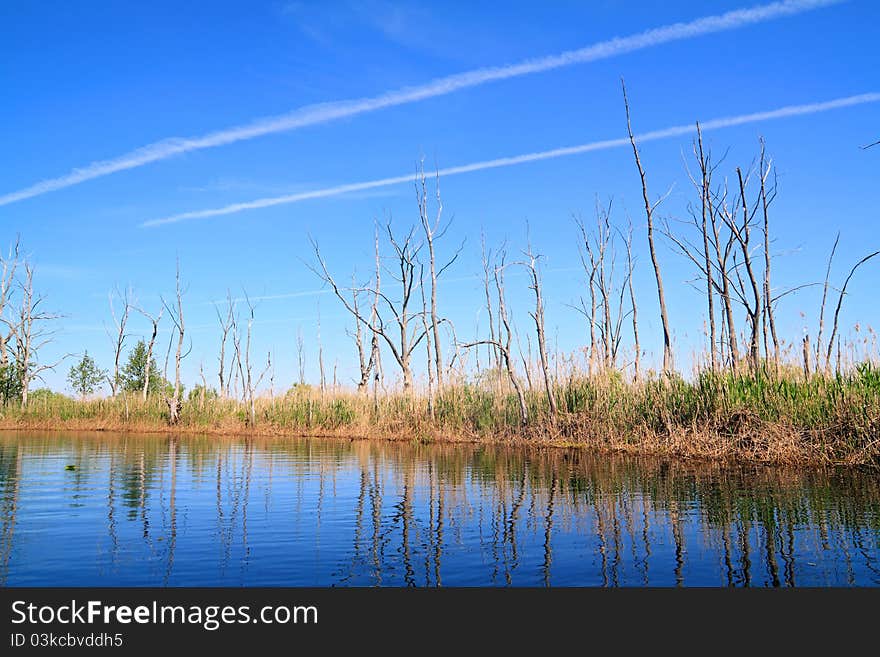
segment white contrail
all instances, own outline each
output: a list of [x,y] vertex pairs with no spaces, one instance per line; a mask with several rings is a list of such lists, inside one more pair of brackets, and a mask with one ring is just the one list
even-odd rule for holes
[[323,295],[332,291],[328,288],[320,289],[292,292],[260,295],[256,296],[245,296],[230,298],[219,299],[203,302],[203,305],[218,305],[225,304],[231,301],[233,304],[248,300],[253,301],[278,300]]
[[[219,208],[186,212],[144,222],[140,227],[151,227],[193,219],[204,218],[237,213],[243,211],[299,202],[304,200],[336,196],[351,192],[393,185],[417,180],[420,174],[408,174],[388,178],[347,184],[288,195],[265,198],[230,205]],[[787,106],[772,110],[710,120],[700,124],[704,131],[763,121],[816,113],[862,104],[880,101],[880,93],[866,93],[817,103]],[[584,153],[629,145],[629,137],[597,141],[589,143],[439,169],[438,174],[443,177]],[[636,141],[643,142],[684,135],[695,131],[694,124],[669,127],[635,136]]]
[[666,43],[734,29],[841,3],[847,0],[781,0],[769,4],[672,24],[624,37],[618,37],[583,48],[507,66],[482,68],[434,80],[422,85],[404,88],[372,97],[306,106],[278,116],[259,119],[250,123],[191,138],[170,138],[145,146],[113,159],[97,161],[59,177],[43,180],[23,189],[0,196],[0,206],[44,194],[117,172],[131,169],[187,152],[220,146],[269,134],[283,132],[440,96],[492,82],[608,58]]

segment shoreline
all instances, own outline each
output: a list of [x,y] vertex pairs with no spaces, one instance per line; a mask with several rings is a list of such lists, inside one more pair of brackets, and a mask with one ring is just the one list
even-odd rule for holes
[[869,453],[855,452],[842,459],[829,458],[830,445],[820,439],[811,443],[806,442],[801,432],[771,426],[760,436],[750,433],[737,436],[724,436],[706,431],[677,429],[668,435],[642,432],[628,437],[566,436],[559,431],[554,435],[528,430],[524,433],[501,433],[491,436],[433,427],[407,427],[343,426],[333,429],[322,427],[304,428],[284,427],[268,423],[254,428],[230,422],[208,425],[182,424],[175,426],[160,422],[123,422],[93,418],[53,419],[0,418],[0,432],[45,431],[96,433],[116,433],[124,435],[162,435],[188,438],[206,436],[222,439],[346,439],[350,440],[431,444],[493,445],[513,447],[590,450],[598,453],[653,457],[724,464],[774,466],[782,467],[880,469],[880,438],[874,442],[879,444]]

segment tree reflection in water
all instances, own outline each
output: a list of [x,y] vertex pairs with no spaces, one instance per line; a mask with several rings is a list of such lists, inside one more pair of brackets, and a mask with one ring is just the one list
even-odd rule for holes
[[552,449],[325,440],[288,440],[21,433],[0,437],[0,585],[360,585],[423,586],[460,585],[717,586],[880,585],[880,484],[872,473],[849,470],[806,470],[667,461]]

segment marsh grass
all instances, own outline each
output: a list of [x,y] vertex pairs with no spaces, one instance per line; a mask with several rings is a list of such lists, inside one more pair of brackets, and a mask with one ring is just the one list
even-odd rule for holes
[[447,441],[522,442],[587,446],[608,450],[783,463],[877,464],[880,460],[880,368],[864,362],[844,373],[806,377],[792,369],[777,375],[698,372],[690,381],[678,377],[630,382],[618,373],[595,377],[573,376],[555,386],[560,414],[554,422],[541,390],[527,393],[529,421],[521,427],[516,396],[512,392],[461,381],[447,386],[435,405],[433,420],[423,396],[388,393],[377,397],[344,390],[322,393],[307,386],[296,387],[284,396],[264,396],[256,399],[256,423],[249,425],[246,403],[230,399],[191,400],[183,404],[179,424],[169,428],[167,407],[159,397],[143,401],[137,396],[121,396],[82,402],[57,393],[36,394],[25,411],[13,404],[3,409],[0,428],[26,428],[131,431],[170,431],[186,433],[339,436],[406,440],[424,443]]

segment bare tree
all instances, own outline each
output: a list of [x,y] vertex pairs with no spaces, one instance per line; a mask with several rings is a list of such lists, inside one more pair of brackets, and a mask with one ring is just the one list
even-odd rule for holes
[[164,376],[167,381],[169,359],[174,333],[177,332],[177,345],[175,353],[175,371],[174,384],[170,396],[163,386],[163,394],[169,410],[169,423],[173,425],[179,421],[182,404],[181,373],[181,361],[190,354],[191,348],[184,354],[183,349],[185,338],[185,326],[182,299],[184,291],[181,287],[179,258],[176,265],[175,288],[177,301],[173,304],[169,304],[163,297],[162,302],[174,327],[169,340],[169,345],[165,360]]
[[634,378],[637,382],[640,378],[640,362],[641,352],[638,327],[638,313],[633,281],[634,266],[635,262],[632,251],[632,242],[633,230],[631,222],[626,236],[627,276],[626,278],[630,302],[634,345]]
[[234,379],[235,383],[234,390],[235,399],[239,397],[238,384],[239,378],[242,382],[243,387],[241,400],[245,402],[247,398],[246,385],[246,378],[244,374],[244,367],[242,354],[240,325],[237,316],[233,318],[231,329],[231,339],[233,351],[231,366],[234,372]]
[[377,308],[374,324],[359,310],[355,310],[343,289],[338,286],[328,269],[316,242],[312,242],[319,268],[312,267],[313,271],[333,289],[334,293],[344,306],[356,319],[386,343],[401,371],[404,391],[410,391],[412,386],[411,356],[425,336],[425,331],[412,326],[422,311],[413,311],[413,294],[417,281],[418,254],[421,247],[414,242],[414,228],[410,229],[402,239],[395,237],[389,222],[385,228],[393,253],[392,260],[394,265],[389,274],[397,284],[400,296],[395,300],[376,285],[375,289],[382,303],[381,307],[393,317],[393,324],[387,327],[381,309]]
[[[486,304],[488,322],[489,336],[488,346],[490,347],[490,353],[494,366],[490,368],[490,374],[495,374],[497,381],[497,390],[500,395],[501,392],[502,378],[502,371],[501,356],[496,335],[495,319],[493,315],[493,305],[490,290],[490,267],[491,249],[487,250],[485,242],[485,235],[481,233],[481,247],[484,291]],[[479,350],[477,350],[478,362],[478,371],[479,369]]]
[[369,321],[371,340],[370,358],[367,367],[368,371],[374,371],[374,401],[378,407],[378,389],[381,377],[381,354],[379,336],[375,329],[377,327],[381,285],[381,262],[379,246],[379,232],[378,225],[374,225],[374,257],[375,275],[373,289],[373,298]]
[[135,309],[151,322],[151,332],[149,341],[147,342],[144,372],[144,383],[142,391],[142,400],[146,401],[148,396],[150,377],[150,373],[153,351],[158,332],[158,326],[164,312],[165,308],[161,308],[157,315],[151,315],[137,305]]
[[[437,355],[432,350],[431,335],[428,325],[428,319],[427,302],[425,293],[424,270],[423,264],[420,268],[420,280],[419,284],[423,311],[421,314],[421,320],[425,335],[427,361],[426,361],[428,404],[428,413],[432,420],[435,418],[434,404],[435,384],[435,369],[432,365],[432,356]],[[438,376],[438,386],[439,384],[439,374]]]
[[6,331],[0,331],[0,372],[6,372],[9,365],[9,346],[14,339],[17,329],[18,323],[14,313],[10,315],[7,310],[12,299],[15,285],[15,277],[20,258],[20,245],[18,236],[6,256],[0,255],[0,320],[6,327]]
[[722,332],[726,330],[727,339],[726,343],[722,339],[722,344],[726,344],[729,356],[729,363],[734,372],[738,370],[740,362],[737,336],[731,290],[731,267],[730,263],[735,243],[735,239],[731,231],[726,231],[726,238],[722,240],[722,228],[725,224],[721,219],[722,214],[720,210],[725,204],[727,191],[725,186],[722,192],[713,194],[713,201],[710,207],[711,238],[714,251],[719,282],[715,284],[721,298],[726,321],[722,328]]
[[363,335],[363,324],[356,319],[361,314],[358,301],[360,294],[366,292],[372,297],[368,327],[375,327],[377,321],[381,282],[381,267],[378,225],[374,232],[375,272],[375,278],[372,286],[357,286],[353,275],[351,289],[353,314],[355,318],[355,332],[354,336],[358,351],[360,374],[358,385],[358,392],[366,392],[372,371],[378,366],[379,350],[378,334],[372,329],[366,330],[371,340],[368,354]]
[[[597,354],[601,346],[603,370],[616,369],[618,354],[622,339],[622,324],[625,317],[631,310],[624,312],[624,302],[632,271],[631,247],[628,247],[627,267],[623,270],[623,279],[618,281],[617,260],[617,240],[626,241],[621,232],[610,224],[611,204],[604,208],[597,203],[595,232],[588,231],[582,221],[577,220],[581,238],[579,246],[581,263],[588,276],[590,299],[589,309],[582,296],[579,308],[574,308],[585,316],[590,326],[590,350],[588,372],[592,376]],[[601,309],[601,319],[596,317]],[[598,340],[596,328],[598,324]]]
[[642,166],[637,145],[632,131],[629,108],[625,85],[621,79],[627,123],[628,136],[632,147],[636,164],[640,175],[641,185],[647,223],[647,231],[650,254],[654,271],[659,301],[663,336],[663,370],[664,376],[669,376],[673,368],[673,357],[671,345],[671,338],[662,279],[654,242],[653,223],[654,211],[662,201],[662,197],[652,204],[649,197],[645,172]]
[[504,254],[502,253],[500,265],[495,268],[494,276],[498,298],[498,315],[503,335],[499,335],[499,339],[504,341],[499,344],[509,379],[517,395],[520,413],[520,420],[522,425],[527,424],[528,414],[523,389],[516,372],[511,350],[511,341],[512,331],[505,300],[504,274],[505,270]]
[[442,238],[449,226],[448,222],[441,229],[441,219],[443,207],[440,191],[439,170],[436,176],[435,183],[436,212],[433,218],[429,217],[426,178],[422,161],[419,167],[419,176],[416,185],[416,193],[420,219],[423,229],[428,249],[428,258],[430,281],[430,311],[431,329],[433,336],[435,370],[437,379],[437,390],[438,394],[442,393],[443,386],[444,366],[440,337],[440,320],[437,309],[437,286],[439,277],[457,258],[461,250],[461,246],[449,261],[438,269],[436,260],[435,247],[435,240]]
[[325,395],[326,381],[323,354],[323,349],[321,337],[321,325],[320,302],[317,303],[317,336],[318,358],[321,399],[323,400]]
[[40,363],[38,358],[40,349],[53,341],[55,332],[49,323],[62,317],[59,315],[42,309],[44,297],[34,292],[33,283],[33,269],[29,263],[24,263],[25,272],[24,279],[18,283],[21,295],[16,323],[14,357],[21,388],[21,409],[27,408],[29,390],[32,382],[40,378],[43,372],[52,370],[71,354],[67,354],[51,364]]
[[712,213],[711,179],[714,171],[711,160],[711,155],[703,146],[702,131],[698,121],[696,125],[697,139],[694,149],[699,163],[700,174],[699,189],[701,206],[700,219],[701,217],[700,231],[702,235],[703,255],[703,270],[706,281],[707,313],[709,328],[709,345],[710,367],[713,372],[717,371],[717,359],[716,354],[717,344],[714,296],[714,281],[712,259],[710,252],[710,242],[708,221]]
[[234,322],[234,331],[233,340],[237,365],[242,379],[244,400],[247,406],[247,420],[248,426],[252,427],[256,425],[256,411],[255,404],[256,392],[266,374],[271,368],[271,353],[268,354],[266,367],[258,376],[254,375],[251,359],[252,332],[255,314],[255,308],[245,291],[245,300],[248,310],[247,325],[244,350],[241,349],[241,337],[237,322]]
[[207,389],[207,381],[204,372],[204,366],[201,362],[199,368],[199,373],[202,384],[199,393],[199,403],[200,409],[204,409],[206,399]]
[[12,372],[9,361],[9,348],[14,342],[15,335],[18,329],[18,318],[11,306],[15,285],[15,273],[18,268],[19,260],[19,240],[17,236],[6,257],[0,254],[0,320],[6,328],[0,332],[0,373],[5,387],[0,393],[5,403],[13,393],[11,384]]
[[[411,355],[426,334],[424,331],[410,330],[411,322],[416,319],[421,311],[416,312],[411,310],[412,296],[416,282],[416,270],[418,266],[418,256],[421,246],[415,243],[412,228],[403,239],[395,238],[389,223],[387,226],[388,238],[394,253],[392,260],[394,264],[391,275],[392,279],[399,285],[400,297],[396,304],[387,295],[382,294],[385,305],[393,316],[398,335],[397,342],[387,340],[390,349],[401,370],[404,390],[409,390],[412,386]],[[380,314],[378,321],[378,327],[381,331],[384,323]]]
[[[347,331],[355,341],[358,355],[359,377],[357,388],[359,392],[364,392],[367,388],[370,376],[371,362],[363,337],[364,330],[360,322],[355,319],[355,330],[353,334],[349,331]],[[353,274],[352,279],[352,305],[356,314],[360,313],[358,298],[362,290],[355,285],[355,277]]]
[[[116,396],[120,380],[119,370],[122,353],[127,338],[126,327],[133,304],[131,288],[126,288],[123,293],[118,288],[109,293],[108,298],[114,330],[112,335],[108,330],[108,336],[114,345],[114,363],[112,376],[109,380],[112,396]],[[114,294],[122,303],[122,308],[117,318],[114,299]]]
[[[464,348],[478,347],[480,345],[488,344],[497,349],[503,360],[509,381],[514,390],[517,397],[521,426],[526,426],[528,419],[528,410],[522,385],[516,372],[516,368],[511,348],[513,333],[507,311],[505,300],[505,294],[504,273],[507,266],[505,252],[502,250],[498,257],[498,261],[494,268],[494,279],[497,304],[497,313],[499,320],[499,329],[497,338],[491,338],[487,340],[480,340],[461,345]],[[489,305],[491,310],[491,299]]]
[[297,355],[298,367],[299,383],[301,387],[305,384],[305,365],[304,342],[302,328],[298,326],[297,333]]
[[535,324],[545,390],[548,401],[551,417],[554,419],[559,415],[549,369],[549,360],[547,355],[542,287],[538,265],[539,256],[534,254],[529,243],[527,250],[523,253],[527,259],[523,264],[526,268],[530,279],[529,287],[535,295],[535,310],[529,313]]
[[[532,353],[532,347],[531,334],[526,332],[527,353],[523,357],[521,346],[519,348],[522,359],[524,363],[524,368],[528,390],[530,391],[534,390],[534,387],[532,379],[532,370],[534,361]],[[519,334],[515,329],[515,334],[518,345],[520,345]]]
[[[747,361],[751,372],[757,373],[761,363],[760,351],[762,333],[765,358],[778,367],[779,343],[775,325],[774,304],[798,288],[790,289],[773,297],[770,278],[771,264],[769,226],[769,208],[776,196],[776,182],[770,180],[772,165],[767,159],[763,139],[758,160],[758,191],[756,200],[749,200],[748,191],[753,170],[747,173],[736,167],[737,189],[735,200],[729,202],[726,182],[716,190],[711,189],[712,176],[718,165],[712,162],[710,153],[703,145],[701,130],[698,123],[694,152],[699,164],[700,178],[689,177],[700,193],[700,212],[691,211],[691,224],[700,233],[702,244],[698,247],[687,239],[673,234],[667,223],[664,233],[697,267],[705,281],[708,309],[710,364],[713,369],[717,366],[716,345],[720,345],[724,358],[725,335],[729,356],[729,365],[737,372],[740,361],[733,306],[735,300],[744,310],[749,328]],[[716,324],[713,299],[716,294],[720,297],[725,321],[721,326],[721,340],[716,342]],[[763,243],[759,246],[753,244],[753,229],[757,230],[757,215],[760,210],[763,218]],[[759,249],[763,249],[763,264],[752,255]],[[770,345],[771,337],[773,342],[772,356]]]
[[833,318],[832,331],[829,340],[825,356],[825,368],[828,369],[828,364],[830,360],[835,338],[838,328],[839,315],[847,288],[850,281],[858,268],[862,265],[878,255],[880,255],[880,251],[875,251],[859,260],[851,269],[839,293],[837,306],[836,306]]
[[[763,310],[764,322],[765,355],[769,358],[770,354],[767,344],[768,330],[773,343],[773,354],[774,372],[778,374],[780,355],[780,346],[776,328],[771,287],[771,262],[769,228],[769,207],[775,197],[777,187],[775,177],[775,170],[772,166],[772,162],[767,160],[765,152],[765,143],[762,137],[760,143],[760,197],[763,214],[764,254],[764,306]],[[774,173],[774,179],[772,187],[768,187],[767,181],[772,169]]]
[[221,337],[218,360],[219,368],[218,372],[219,386],[219,394],[223,397],[228,397],[230,383],[225,369],[226,361],[226,344],[231,330],[234,324],[234,317],[235,303],[230,291],[227,289],[227,302],[225,315],[221,315],[219,307],[215,305],[215,311],[221,330]]
[[[823,288],[823,292],[820,305],[818,324],[817,342],[815,348],[815,353],[817,368],[819,367],[822,347],[822,341],[824,329],[824,321],[825,311],[830,281],[830,277],[833,260],[840,238],[840,232],[838,232],[832,247],[826,266],[826,271]],[[826,371],[827,369],[827,359],[826,361]]]
[[[601,332],[603,352],[603,365],[606,370],[613,368],[613,359],[612,355],[614,339],[612,324],[611,304],[613,272],[614,265],[613,258],[608,257],[611,246],[612,233],[610,223],[610,208],[603,213],[599,213],[597,219],[597,242],[600,252],[598,259],[598,276],[597,280],[602,309],[602,315]],[[607,274],[610,268],[610,276]]]
[[[758,328],[754,323],[760,311],[760,302],[758,298],[752,303],[741,272],[743,264],[739,259],[743,251],[749,252],[751,233],[745,234],[746,226],[738,224],[739,210],[742,206],[741,194],[737,193],[737,200],[732,204],[728,204],[728,189],[726,182],[721,189],[713,193],[713,209],[711,217],[712,243],[717,262],[716,276],[720,283],[715,285],[721,298],[726,320],[726,345],[728,349],[728,363],[736,373],[740,366],[738,335],[735,327],[734,300],[745,309],[753,339]],[[750,340],[749,357],[748,362],[751,368],[755,366],[753,340]],[[744,218],[749,221],[747,209],[744,213]]]
[[751,227],[757,208],[750,210],[749,204],[746,194],[746,182],[741,168],[737,167],[736,171],[739,185],[740,197],[740,206],[742,211],[743,221],[741,227],[737,226],[735,221],[731,221],[730,226],[741,248],[742,258],[748,280],[751,297],[748,302],[743,302],[750,326],[749,361],[753,374],[757,374],[760,362],[760,354],[759,349],[761,325],[759,318],[762,310],[761,298],[757,275],[752,263],[751,250]]
[[595,251],[602,252],[604,244],[594,250],[591,245],[590,235],[582,221],[579,218],[576,222],[581,234],[581,239],[578,245],[578,249],[582,265],[588,278],[588,289],[590,301],[589,310],[585,300],[581,296],[579,310],[587,319],[589,326],[589,337],[588,376],[592,379],[597,362],[598,347],[596,329],[596,316],[598,305],[596,287],[596,278],[598,271],[598,258],[594,255]]

